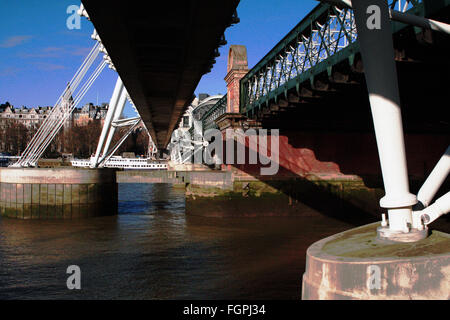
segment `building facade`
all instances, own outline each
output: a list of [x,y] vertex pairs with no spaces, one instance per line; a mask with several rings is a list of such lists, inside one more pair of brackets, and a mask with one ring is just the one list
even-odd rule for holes
[[[16,108],[8,104],[0,105],[0,127],[5,128],[8,124],[13,122],[23,124],[27,129],[38,128],[41,124],[49,115],[53,107],[46,107],[28,108],[23,106],[19,108]],[[93,120],[99,120],[103,124],[108,108],[108,104],[105,103],[100,106],[95,106],[91,103],[89,103],[80,108],[75,108],[71,115],[67,120],[65,127],[78,126],[84,126]]]

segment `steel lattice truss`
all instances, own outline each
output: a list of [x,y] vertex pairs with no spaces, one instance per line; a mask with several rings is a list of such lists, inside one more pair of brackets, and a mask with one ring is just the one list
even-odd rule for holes
[[202,123],[203,129],[204,131],[208,129],[217,128],[215,121],[217,118],[226,113],[227,103],[227,95],[224,95],[212,108],[208,110],[202,118]]
[[391,0],[393,1],[389,1],[390,5],[390,8],[401,12],[405,12],[413,7],[417,7],[418,5],[422,0]]
[[321,62],[356,40],[357,34],[352,12],[349,8],[341,10],[336,7],[330,8],[328,18],[322,26],[318,21],[311,22],[311,28],[298,36],[297,41],[288,45],[272,60],[259,72],[250,79],[248,83],[249,99],[248,103],[252,103],[267,95],[270,92],[314,66]]
[[[259,107],[270,99],[296,86],[300,83],[313,77],[315,72],[330,71],[331,66],[338,61],[353,55],[358,51],[357,34],[353,10],[344,6],[340,7],[325,3],[321,3],[310,13],[241,80],[241,94],[240,109],[242,113],[247,113],[255,108]],[[420,0],[393,0],[389,1],[391,9],[404,12],[422,4]]]
[[[321,3],[274,47],[241,81],[241,94],[240,109],[242,113],[248,113],[255,108],[260,106],[272,98],[296,86],[314,76],[314,71],[319,73],[325,70],[330,70],[333,64],[346,58],[351,58],[359,49],[357,42],[357,32],[352,9]],[[215,120],[226,112],[227,95],[217,102],[202,118],[203,130],[217,127]],[[413,9],[417,9],[422,5],[421,0],[392,0],[388,2],[391,9],[403,12]]]

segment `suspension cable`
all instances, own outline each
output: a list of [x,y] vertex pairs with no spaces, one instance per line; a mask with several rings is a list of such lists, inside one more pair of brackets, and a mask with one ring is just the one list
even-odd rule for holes
[[100,44],[96,43],[84,61],[71,80],[61,96],[58,99],[54,108],[50,112],[48,116],[44,121],[22,154],[21,159],[16,163],[19,165],[24,164],[24,160],[31,154],[35,151],[36,147],[39,143],[44,135],[48,132],[51,122],[49,118],[51,118],[56,115],[59,110],[58,106],[60,105],[62,99],[70,93],[69,88],[76,89],[87,71],[90,67],[95,59],[98,55],[99,51],[99,45]]
[[37,162],[60,129],[92,85],[106,65],[107,61],[103,60],[76,94],[75,98],[70,99],[71,95],[76,92],[85,75],[99,55],[101,45],[98,41],[93,47],[90,52],[77,71],[57,101],[55,105],[44,120],[40,127],[27,146],[18,161],[12,165],[13,167],[33,166],[37,165]]
[[107,63],[106,61],[102,61],[90,77],[88,81],[85,83],[73,102],[69,104],[68,112],[62,112],[60,117],[58,121],[38,149],[34,155],[30,160],[30,164],[34,165],[41,156],[64,124],[65,122],[87,92],[99,75],[106,65]]

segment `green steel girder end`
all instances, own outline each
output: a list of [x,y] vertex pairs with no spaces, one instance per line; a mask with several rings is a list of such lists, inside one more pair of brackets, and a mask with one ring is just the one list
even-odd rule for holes
[[414,32],[416,35],[422,33],[423,32],[423,28],[419,27],[414,27],[413,30],[414,28]]
[[327,67],[327,73],[328,77],[331,77],[332,75],[332,68],[333,68],[331,65]]
[[310,84],[312,89],[313,87],[314,89],[314,82],[315,76],[313,75],[312,74],[309,78]]
[[354,65],[355,55],[354,53],[353,53],[349,55],[348,60],[350,67],[352,67]]

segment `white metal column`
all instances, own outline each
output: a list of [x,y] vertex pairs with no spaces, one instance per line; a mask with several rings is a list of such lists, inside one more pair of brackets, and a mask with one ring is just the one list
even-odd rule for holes
[[355,18],[369,96],[385,190],[386,194],[380,201],[380,206],[388,209],[389,223],[390,230],[408,232],[409,230],[408,224],[412,223],[412,206],[417,203],[416,196],[409,192],[409,186],[400,103],[397,75],[394,57],[394,52],[388,4],[386,0],[359,0],[353,2]]
[[94,158],[90,166],[94,168],[98,166],[98,160],[104,144],[105,142],[106,136],[111,126],[116,107],[117,107],[119,98],[124,88],[123,84],[119,76],[118,77],[114,90],[112,95],[107,113],[102,130],[99,140]]
[[[119,99],[113,115],[112,124],[120,119],[120,117],[122,114],[124,107],[126,103],[128,92],[127,94],[126,88],[123,88]],[[109,129],[108,135],[106,141],[104,145],[102,153],[104,157],[108,152],[112,139],[117,128],[113,125],[111,125]]]

